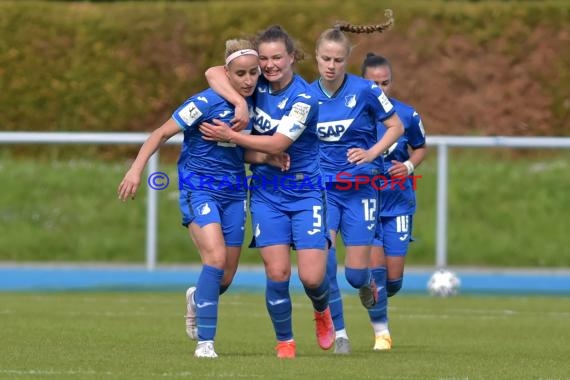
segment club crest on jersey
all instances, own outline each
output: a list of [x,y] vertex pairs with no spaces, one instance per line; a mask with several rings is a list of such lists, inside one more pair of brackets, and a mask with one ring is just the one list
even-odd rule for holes
[[198,213],[200,215],[207,215],[211,212],[211,208],[210,208],[208,203],[203,203],[205,204],[202,204],[197,207]]
[[280,103],[276,106],[280,109],[284,109],[288,100],[288,98],[286,98],[279,102]]
[[302,129],[301,125],[300,125],[297,123],[295,123],[289,130],[289,132],[296,132]]
[[255,117],[253,123],[254,129],[261,133],[265,133],[276,128],[277,128],[280,120],[273,120],[269,114],[258,108],[256,108],[255,113]]
[[345,120],[339,120],[321,123],[317,123],[317,130],[320,140],[330,142],[339,141],[349,128],[352,123],[354,119],[347,119]]
[[345,106],[349,108],[354,108],[356,104],[356,95],[353,94],[345,97]]

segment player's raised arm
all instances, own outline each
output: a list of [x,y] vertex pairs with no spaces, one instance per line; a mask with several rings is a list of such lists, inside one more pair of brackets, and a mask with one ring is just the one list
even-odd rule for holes
[[243,96],[239,94],[231,84],[225,72],[224,66],[215,66],[208,69],[205,74],[208,83],[213,90],[235,106],[235,115],[231,122],[232,129],[236,131],[241,131],[247,127],[249,120],[249,112],[247,103]]

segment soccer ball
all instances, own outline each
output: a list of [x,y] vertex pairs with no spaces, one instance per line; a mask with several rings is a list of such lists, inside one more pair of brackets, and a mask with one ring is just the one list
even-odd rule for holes
[[453,272],[447,269],[439,269],[431,276],[427,284],[427,288],[430,295],[434,296],[445,297],[455,295],[458,293],[460,286],[461,282],[457,275]]

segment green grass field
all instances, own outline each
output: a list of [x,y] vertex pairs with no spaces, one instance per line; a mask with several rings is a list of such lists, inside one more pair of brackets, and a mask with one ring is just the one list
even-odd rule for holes
[[417,296],[399,296],[391,299],[391,330],[395,345],[390,352],[378,353],[371,350],[373,338],[366,314],[355,296],[345,297],[346,320],[353,351],[349,356],[339,357],[319,349],[314,336],[310,303],[304,295],[294,294],[293,315],[298,358],[291,361],[279,361],[273,353],[274,337],[261,293],[228,293],[222,298],[216,348],[219,360],[200,360],[193,358],[194,343],[184,333],[184,290],[179,293],[113,292],[36,293],[0,293],[0,378],[23,379],[33,378],[138,379],[166,378],[216,379],[447,379],[569,379],[568,338],[570,334],[570,299],[538,297],[459,297],[440,299]]
[[[116,189],[129,164],[127,160],[134,158],[135,152],[126,155],[122,163],[71,159],[12,159],[8,153],[0,156],[0,175],[2,179],[2,195],[0,199],[0,222],[2,226],[0,237],[0,261],[117,262],[144,262],[146,187],[145,181],[136,200],[122,203],[117,200]],[[465,150],[451,149],[449,156],[449,206],[448,251],[450,265],[510,267],[570,267],[567,242],[560,237],[567,234],[567,217],[570,212],[570,199],[567,195],[570,184],[570,151],[521,151],[479,149]],[[178,208],[177,175],[175,166],[167,163],[166,155],[176,153],[178,146],[165,148],[160,169],[171,177],[170,187],[159,192],[158,239],[158,263],[184,263],[197,262],[198,256],[185,230],[180,225],[180,214]],[[411,265],[433,265],[435,261],[435,191],[437,175],[436,148],[416,173],[423,176],[418,182],[417,194],[419,206],[414,222],[414,236],[416,240],[411,246],[407,263]],[[241,263],[260,263],[259,255],[245,244]],[[246,243],[252,237],[249,228],[246,233]],[[342,247],[338,252],[343,255]]]

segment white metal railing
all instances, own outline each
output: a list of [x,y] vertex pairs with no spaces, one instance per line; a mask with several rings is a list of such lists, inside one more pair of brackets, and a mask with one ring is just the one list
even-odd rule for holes
[[[427,136],[427,144],[431,147],[438,147],[437,166],[436,230],[436,267],[447,267],[447,199],[448,147],[499,147],[522,148],[570,148],[570,137],[508,137],[504,136],[488,137],[441,136]],[[5,144],[89,144],[93,145],[120,144],[142,144],[148,137],[149,133],[96,133],[74,132],[0,132],[0,145]],[[157,192],[148,190],[147,203],[146,232],[146,265],[148,270],[155,270],[157,257]],[[157,151],[150,159],[147,166],[147,172],[150,174],[158,171],[159,156]],[[179,134],[170,139],[166,144],[180,144],[183,136]]]
[[508,137],[504,136],[486,137],[450,136],[427,136],[427,146],[437,146],[438,150],[437,161],[436,217],[436,266],[440,268],[447,266],[447,217],[448,213],[447,208],[447,193],[448,185],[447,181],[448,171],[448,147],[499,147],[522,148],[570,148],[570,138],[566,137]]
[[[5,144],[88,144],[92,145],[133,144],[140,145],[145,142],[149,135],[148,133],[97,133],[75,132],[0,132],[0,145]],[[150,272],[156,268],[157,256],[157,224],[158,204],[157,191],[147,191],[146,236],[145,248],[146,266]],[[147,172],[149,175],[158,171],[159,154],[157,152],[149,158],[147,166]],[[181,144],[183,138],[180,133],[167,141],[166,144]]]

